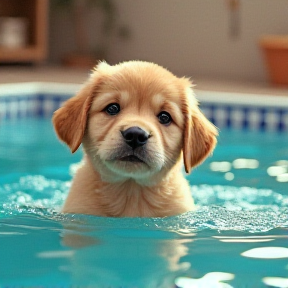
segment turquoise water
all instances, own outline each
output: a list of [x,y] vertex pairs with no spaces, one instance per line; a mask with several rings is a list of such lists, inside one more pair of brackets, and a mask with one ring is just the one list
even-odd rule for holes
[[144,219],[132,218],[118,219],[79,215],[65,215],[58,213],[69,189],[73,164],[79,162],[82,156],[81,151],[72,156],[68,149],[57,141],[49,120],[28,119],[19,121],[1,122],[0,130],[0,287],[15,286],[25,286],[66,287],[70,286],[93,287],[134,287],[184,287],[288,287],[288,207],[287,177],[288,165],[288,135],[281,134],[224,130],[220,132],[219,143],[214,155],[188,177],[198,210],[174,217],[162,219]]

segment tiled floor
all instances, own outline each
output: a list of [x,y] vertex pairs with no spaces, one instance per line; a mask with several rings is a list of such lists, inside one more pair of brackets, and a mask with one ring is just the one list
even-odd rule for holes
[[[4,67],[0,67],[0,84],[8,83],[31,82],[43,82],[66,83],[83,83],[87,78],[89,74],[89,70],[83,70],[60,67],[47,67],[43,66],[23,67]],[[198,78],[194,79],[195,89],[211,91],[218,91],[239,93],[252,94],[262,94],[269,95],[288,96],[288,87],[273,87],[268,83],[264,83],[236,81],[230,81],[211,79]]]

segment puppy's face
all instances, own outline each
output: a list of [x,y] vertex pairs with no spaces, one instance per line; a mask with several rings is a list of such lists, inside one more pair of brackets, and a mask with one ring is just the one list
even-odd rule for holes
[[89,113],[87,129],[83,141],[85,150],[94,161],[100,162],[113,171],[121,175],[133,178],[145,178],[164,169],[170,169],[179,159],[182,147],[184,116],[181,110],[181,101],[179,88],[174,77],[161,74],[150,67],[138,67],[137,73],[131,73],[129,69],[124,69],[106,78],[98,88],[97,95],[93,100]]
[[184,162],[187,172],[205,158],[212,150],[216,142],[215,136],[217,132],[213,125],[204,117],[197,107],[197,103],[191,91],[191,83],[186,79],[180,79],[158,65],[144,62],[128,62],[115,66],[110,66],[104,62],[98,65],[89,80],[81,91],[56,112],[53,120],[58,137],[68,144],[73,152],[77,149],[81,142],[94,167],[100,174],[109,171],[121,178],[148,179],[155,175],[166,173],[181,159],[181,151],[184,151]]

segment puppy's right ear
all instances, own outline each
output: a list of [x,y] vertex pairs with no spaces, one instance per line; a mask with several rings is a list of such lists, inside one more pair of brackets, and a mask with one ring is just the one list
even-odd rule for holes
[[183,113],[185,117],[185,121],[183,145],[183,152],[184,164],[186,173],[190,173],[191,169],[196,166],[203,162],[213,151],[217,142],[216,138],[218,134],[217,128],[205,117],[199,109],[198,104],[195,98],[190,86],[186,91],[184,100]]
[[73,97],[64,103],[63,107],[59,108],[54,114],[52,119],[55,130],[59,138],[68,145],[73,154],[79,147],[82,141],[83,136],[85,131],[89,110],[97,89],[101,82],[103,74],[98,72],[98,67],[106,65],[109,66],[109,65],[105,63],[100,63],[95,69],[90,78],[77,95]]

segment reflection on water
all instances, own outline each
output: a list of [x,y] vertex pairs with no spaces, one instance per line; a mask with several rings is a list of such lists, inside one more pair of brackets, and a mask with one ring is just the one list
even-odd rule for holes
[[260,248],[256,248],[243,252],[241,255],[245,257],[255,258],[262,259],[275,259],[288,258],[288,248],[280,247],[262,247]]
[[212,272],[205,274],[202,278],[196,279],[194,279],[186,277],[182,277],[176,278],[175,283],[177,287],[182,288],[204,287],[225,288],[234,288],[230,285],[221,281],[223,281],[227,282],[228,281],[234,279],[235,275],[230,273],[218,272]]
[[[71,257],[68,265],[66,265],[66,271],[69,271],[72,283],[80,285],[95,285],[98,287],[124,287],[149,287],[153,288],[161,287],[165,288],[169,287],[173,287],[174,279],[185,272],[190,268],[190,263],[179,260],[188,254],[188,247],[184,244],[193,240],[181,239],[166,239],[131,237],[130,233],[127,233],[127,237],[122,236],[118,237],[112,234],[98,237],[99,245],[85,246],[75,250]],[[79,245],[79,237],[76,244]],[[69,244],[74,241],[68,240]],[[64,238],[70,236],[65,234]],[[83,239],[84,243],[87,240]]]
[[287,288],[288,286],[288,278],[274,277],[266,277],[264,278],[263,279],[263,284],[264,282],[267,286],[271,287],[282,288]]
[[279,160],[274,163],[275,166],[270,166],[267,170],[267,174],[272,177],[276,177],[275,178],[276,181],[281,183],[286,182],[288,182],[288,161],[286,160]]
[[[54,213],[41,209],[27,210],[19,213],[1,218],[1,262],[6,264],[1,266],[0,275],[0,285],[60,285],[76,285],[96,287],[154,288],[159,287],[168,288],[181,287],[185,288],[214,287],[226,288],[231,287],[266,287],[267,282],[272,287],[286,287],[271,285],[287,279],[287,229],[276,228],[266,233],[255,233],[207,229],[191,232],[191,229],[176,226],[172,218],[162,219],[144,219],[134,218],[116,219],[77,215],[65,215]],[[25,263],[18,260],[25,259]]]
[[[75,220],[73,216],[53,215],[38,216],[24,213],[17,216],[3,218],[1,222],[1,230],[0,234],[2,247],[1,254],[1,260],[5,265],[1,265],[0,276],[0,285],[57,285],[62,284],[66,286],[75,285],[98,287],[161,287],[165,288],[174,287],[174,279],[189,270],[191,262],[181,259],[189,254],[188,243],[192,242],[194,238],[184,238],[173,232],[145,229],[146,225],[141,220],[121,219],[122,230],[117,227],[117,219],[90,217]],[[113,222],[108,229],[102,227],[106,220]],[[133,226],[138,225],[140,229],[130,228],[130,222]],[[22,235],[10,232],[19,230]],[[25,258],[25,264],[20,260]],[[54,278],[47,278],[51,274]],[[44,213],[38,210],[37,214]],[[122,229],[124,224],[127,229]]]

